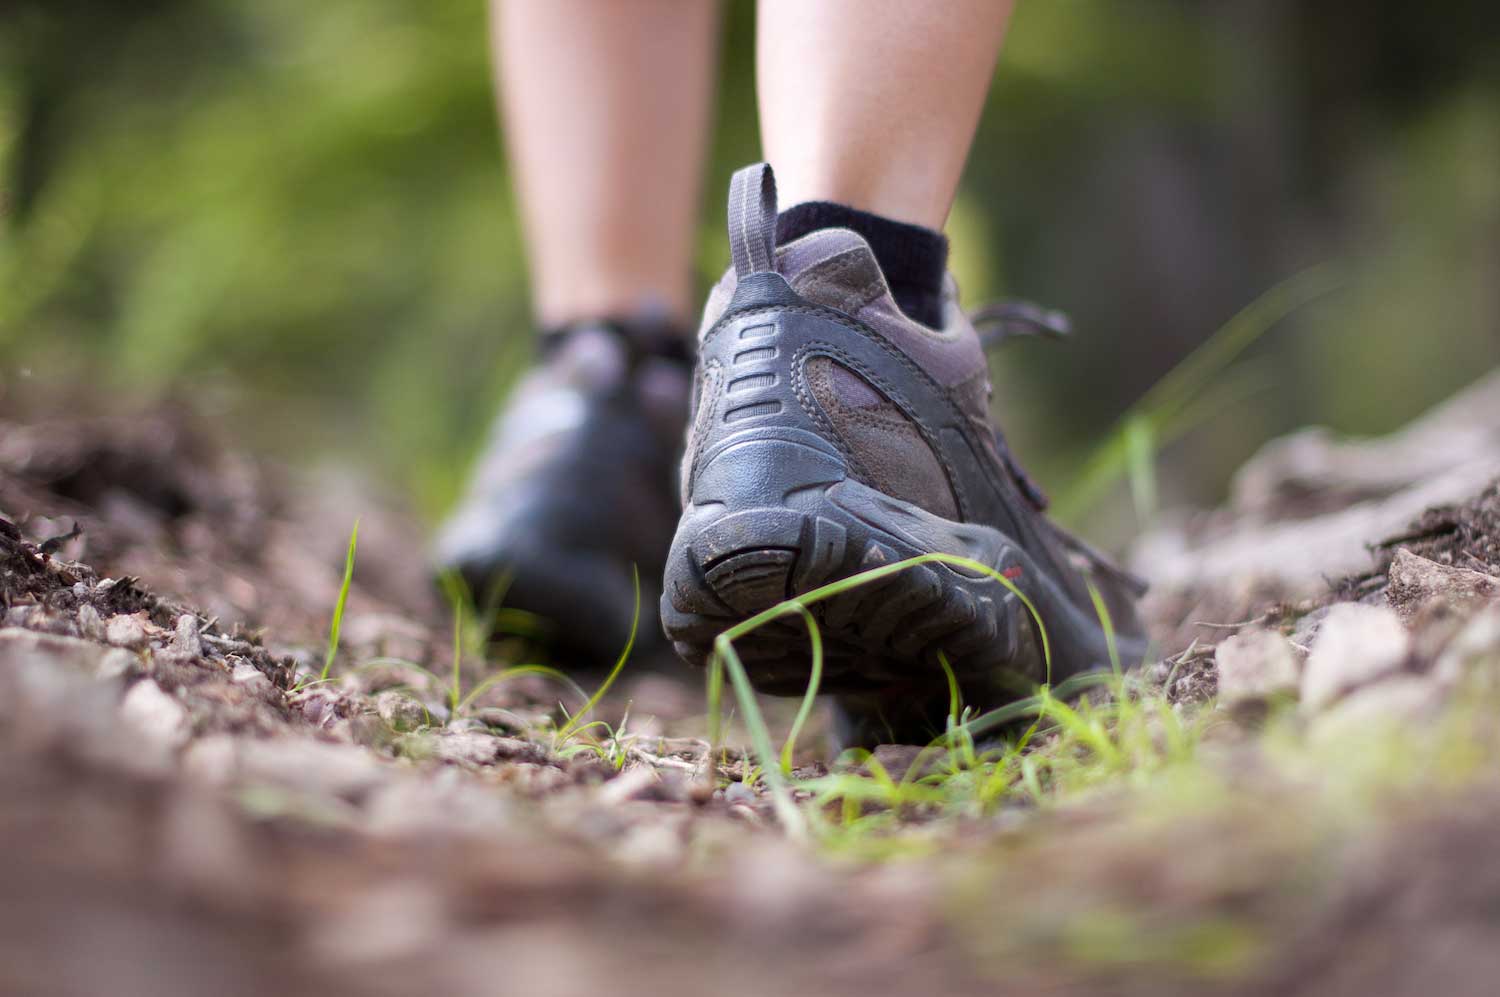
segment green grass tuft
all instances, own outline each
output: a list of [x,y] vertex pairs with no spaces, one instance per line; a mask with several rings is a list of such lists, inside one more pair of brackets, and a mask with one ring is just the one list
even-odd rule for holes
[[359,521],[356,517],[349,539],[343,576],[331,622],[324,662],[318,682],[327,682],[338,648],[342,622],[351,585],[357,546]]

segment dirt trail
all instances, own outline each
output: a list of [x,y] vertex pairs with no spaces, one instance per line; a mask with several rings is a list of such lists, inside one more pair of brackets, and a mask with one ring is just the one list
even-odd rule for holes
[[1489,609],[1500,574],[1500,495],[1494,486],[1425,516],[1354,579],[1309,593],[1195,578],[1158,596],[1155,612],[1175,657],[1145,671],[1190,713],[1219,689],[1227,705],[1202,750],[1212,763],[1157,786],[1110,786],[1049,808],[1013,806],[912,824],[893,860],[789,840],[763,797],[739,784],[716,785],[705,761],[697,686],[665,675],[639,675],[605,713],[629,700],[638,735],[597,752],[567,752],[536,732],[559,696],[545,680],[508,681],[460,716],[446,716],[441,692],[400,666],[371,667],[342,682],[295,688],[298,674],[319,666],[352,509],[362,511],[358,568],[344,633],[344,661],[398,658],[441,667],[449,640],[447,618],[427,587],[418,530],[397,510],[376,508],[353,479],[290,475],[224,449],[179,415],[0,424],[0,840],[0,990],[9,993],[780,993],[1482,993],[1500,972],[1500,950],[1487,943],[1500,893],[1500,866],[1491,859],[1500,780],[1484,771],[1454,788],[1418,776],[1333,807],[1317,774],[1274,763],[1253,734],[1285,652],[1307,708],[1312,671],[1328,666],[1346,612],[1394,606],[1400,653],[1387,671],[1335,670],[1311,693],[1331,703],[1306,722],[1308,764],[1346,743],[1315,736],[1370,716],[1429,726],[1459,657],[1500,672],[1500,622]]

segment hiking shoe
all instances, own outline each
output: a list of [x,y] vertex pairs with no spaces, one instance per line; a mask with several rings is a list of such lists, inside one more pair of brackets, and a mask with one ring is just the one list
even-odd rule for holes
[[539,616],[544,639],[574,664],[610,666],[629,636],[635,609],[631,566],[639,570],[642,608],[637,647],[650,643],[656,628],[647,624],[679,507],[672,475],[687,413],[691,369],[686,338],[662,322],[591,322],[546,334],[540,361],[521,382],[497,420],[463,499],[441,529],[435,546],[438,568],[459,572],[481,609],[501,605]]
[[[848,229],[824,229],[777,248],[774,178],[763,163],[737,172],[730,187],[729,228],[734,266],[710,295],[700,339],[691,419],[681,484],[685,507],[669,552],[661,606],[664,630],[687,662],[705,664],[718,633],[784,600],[865,571],[934,551],[968,558],[990,567],[1031,600],[1045,629],[1051,669],[1041,633],[1023,601],[1000,580],[964,567],[927,562],[811,604],[826,654],[820,690],[835,695],[845,745],[927,740],[943,731],[950,701],[943,660],[957,677],[966,705],[986,710],[1082,671],[1110,667],[1111,648],[1124,667],[1142,661],[1147,645],[1133,605],[1144,587],[1046,519],[1044,496],[1024,475],[989,420],[990,383],[983,348],[947,280],[944,327],[929,329],[899,312],[870,246]],[[735,641],[736,651],[757,688],[771,694],[802,695],[810,679],[810,642],[800,616],[791,613]],[[1107,608],[1111,626],[1104,626],[1090,596],[1091,584]]]

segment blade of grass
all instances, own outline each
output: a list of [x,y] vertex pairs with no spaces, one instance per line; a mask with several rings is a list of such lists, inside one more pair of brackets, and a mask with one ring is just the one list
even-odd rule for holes
[[715,639],[715,655],[722,657],[756,752],[761,761],[765,781],[771,794],[773,806],[788,835],[797,839],[806,838],[806,825],[787,788],[772,745],[769,730],[761,713],[747,674],[726,633]]
[[811,665],[808,685],[781,752],[781,767],[784,774],[790,776],[792,769],[792,760],[796,742],[805,723],[812,710],[821,682],[823,663],[823,648],[820,630],[810,611],[799,603],[793,603],[801,615],[808,632],[811,649]]
[[1135,418],[1128,421],[1123,428],[1129,484],[1138,522],[1145,522],[1154,516],[1157,503],[1157,485],[1155,467],[1155,433],[1150,421],[1140,418]]
[[1118,651],[1115,631],[1108,608],[1091,577],[1085,575],[1084,580],[1094,608],[1105,636],[1109,659],[1114,677],[1118,679],[1122,673],[1121,663]]
[[578,696],[581,701],[587,701],[589,696],[575,681],[558,669],[540,664],[526,664],[507,668],[486,678],[469,691],[458,704],[458,713],[466,710],[480,695],[497,685],[514,678],[529,674],[536,674],[553,679],[565,685]]
[[1158,447],[1169,441],[1168,429],[1182,429],[1178,416],[1213,384],[1214,380],[1275,324],[1301,307],[1341,287],[1346,281],[1340,266],[1326,262],[1298,273],[1267,290],[1241,310],[1156,384],[1120,418],[1115,427],[1085,461],[1071,483],[1061,491],[1053,507],[1055,515],[1063,521],[1074,520],[1094,505],[1114,483],[1130,470],[1132,458],[1130,435],[1132,424],[1145,427]]
[[558,733],[559,739],[566,740],[574,730],[581,719],[595,708],[605,695],[623,669],[633,649],[637,636],[640,613],[640,588],[638,572],[632,564],[632,578],[634,597],[634,605],[632,623],[626,643],[614,665],[603,682],[581,708]]
[[453,604],[453,628],[451,682],[449,690],[449,701],[450,715],[456,715],[461,693],[461,673],[463,630],[463,601],[457,599]]
[[342,621],[352,580],[357,544],[359,519],[356,518],[349,539],[343,576],[331,623],[324,663],[319,678],[320,682],[328,679],[338,647]]

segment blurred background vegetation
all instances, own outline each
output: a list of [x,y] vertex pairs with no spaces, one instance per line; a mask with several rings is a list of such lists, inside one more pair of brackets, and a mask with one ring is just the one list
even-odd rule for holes
[[[99,409],[183,397],[254,444],[295,460],[337,455],[371,466],[435,517],[451,498],[496,402],[529,353],[524,261],[491,99],[482,4],[477,0],[140,0],[126,5],[59,0],[0,0],[0,408],[25,384]],[[1205,392],[1187,435],[1160,453],[1164,499],[1210,501],[1259,442],[1305,422],[1362,434],[1392,429],[1500,360],[1500,5],[1468,0],[1417,7],[1388,0],[1021,0],[951,226],[957,272],[970,304],[1013,294],[1070,310],[1077,336],[1063,346],[1021,342],[995,358],[998,408],[1020,455],[1058,490],[1132,402],[1255,296],[1313,265],[1335,261],[1343,286],[1280,323]],[[720,206],[729,171],[758,157],[752,71],[752,4],[728,3],[722,80],[698,269],[706,287],[727,260]]]

